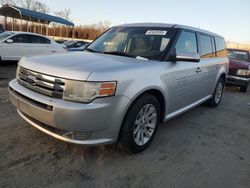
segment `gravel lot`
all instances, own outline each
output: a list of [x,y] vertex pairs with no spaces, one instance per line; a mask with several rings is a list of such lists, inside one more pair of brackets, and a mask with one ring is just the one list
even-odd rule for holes
[[145,152],[135,155],[131,155],[122,151],[115,145],[96,147],[92,148],[68,144],[50,137],[27,124],[18,116],[16,110],[9,102],[7,89],[8,81],[15,76],[16,63],[5,63],[0,66],[0,187],[106,187],[157,187],[218,188],[250,188],[250,91],[246,94],[241,93],[235,88],[227,88],[221,105],[214,109],[202,105],[168,122],[160,127],[153,143]]

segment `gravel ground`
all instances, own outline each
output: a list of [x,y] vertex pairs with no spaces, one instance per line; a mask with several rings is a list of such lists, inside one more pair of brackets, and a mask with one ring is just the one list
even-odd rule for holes
[[214,109],[202,105],[168,122],[160,127],[153,143],[145,152],[135,155],[131,155],[122,151],[115,145],[96,147],[91,148],[62,142],[48,136],[24,122],[17,114],[16,110],[9,102],[7,89],[8,81],[15,76],[16,63],[6,63],[0,66],[0,187],[124,187],[157,187],[218,188],[250,188],[250,92],[245,94],[241,93],[235,88],[227,88],[221,105]]

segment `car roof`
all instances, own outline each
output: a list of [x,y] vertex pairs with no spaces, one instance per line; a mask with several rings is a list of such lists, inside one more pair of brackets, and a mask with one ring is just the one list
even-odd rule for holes
[[250,50],[241,49],[231,48],[227,48],[227,50],[237,51],[246,52],[250,52]]
[[214,36],[221,37],[219,38],[224,38],[224,37],[215,33],[209,31],[194,27],[190,26],[183,25],[177,24],[161,23],[132,23],[130,24],[125,24],[114,26],[115,27],[152,27],[169,28],[175,28],[186,29],[207,34]]
[[7,33],[20,34],[27,34],[32,35],[41,36],[47,38],[49,38],[43,35],[38,34],[30,32],[18,31],[4,31]]

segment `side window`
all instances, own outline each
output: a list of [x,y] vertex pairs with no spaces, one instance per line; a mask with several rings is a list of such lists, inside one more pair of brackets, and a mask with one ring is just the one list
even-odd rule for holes
[[216,52],[217,57],[226,57],[227,55],[226,47],[225,42],[225,40],[223,38],[215,37]]
[[183,31],[180,36],[177,42],[176,47],[176,51],[177,55],[179,53],[188,52],[197,53],[197,45],[196,34],[192,32],[189,32]]
[[40,44],[50,44],[50,40],[47,39],[43,37],[32,35],[30,35],[31,41],[31,43]]
[[246,51],[230,50],[228,50],[228,55],[229,59],[235,59],[243,61],[249,61],[248,57],[249,59],[248,52]]
[[19,34],[17,35],[16,35],[11,38],[13,41],[13,43],[30,43],[30,40],[29,35]]
[[162,38],[160,47],[160,51],[166,50],[165,49],[167,46],[170,40],[169,38]]
[[213,58],[214,56],[212,42],[212,38],[210,36],[204,35],[199,35],[200,43],[200,54],[201,58]]

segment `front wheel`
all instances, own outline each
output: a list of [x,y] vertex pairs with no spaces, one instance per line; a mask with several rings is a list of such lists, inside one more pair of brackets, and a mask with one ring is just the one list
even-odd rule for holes
[[224,88],[225,82],[223,78],[220,78],[219,81],[218,81],[212,97],[208,102],[208,105],[212,107],[216,107],[220,104],[222,97]]
[[159,124],[160,116],[160,105],[158,101],[154,96],[150,94],[146,94],[136,100],[132,105],[128,111],[125,117],[123,124],[121,128],[118,142],[128,150],[133,153],[138,153],[143,151],[149,146],[153,139],[156,133]]

